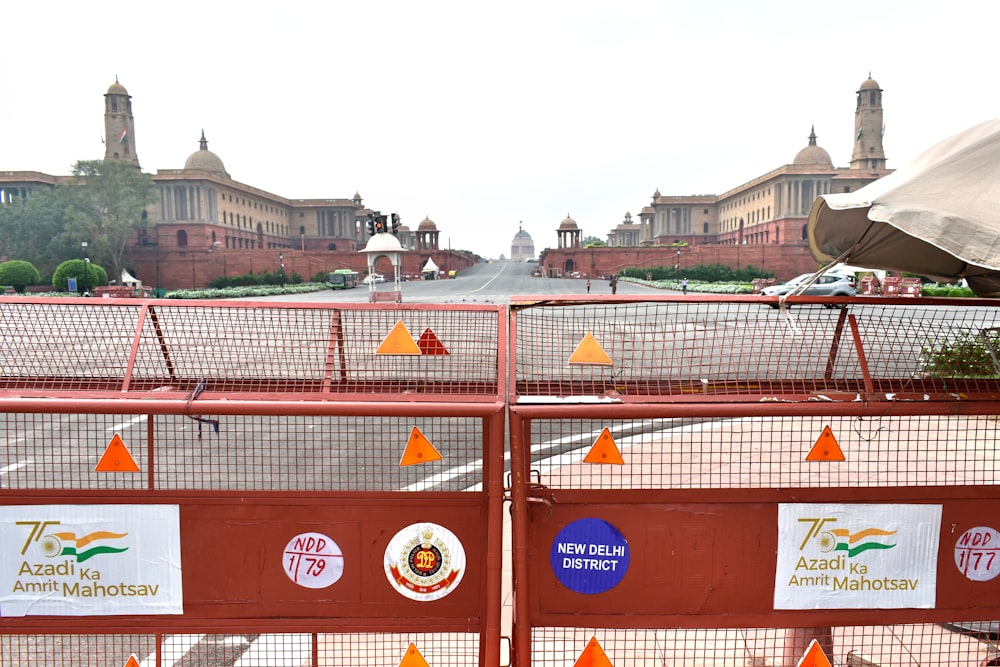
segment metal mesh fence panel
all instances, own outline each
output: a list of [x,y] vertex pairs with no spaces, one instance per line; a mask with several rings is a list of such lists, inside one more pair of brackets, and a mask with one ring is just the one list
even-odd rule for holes
[[[887,305],[877,301],[853,303],[846,308],[827,309],[818,303],[773,310],[763,303],[732,299],[712,302],[678,301],[538,305],[516,309],[516,338],[515,391],[520,398],[603,394],[638,400],[706,401],[770,395],[836,392],[925,393],[990,391],[997,388],[998,311],[994,308],[909,306]],[[569,361],[587,334],[592,336],[612,363],[573,363]]]
[[247,633],[236,630],[220,634],[174,634],[90,635],[84,634],[0,635],[0,667],[26,667],[30,665],[44,665],[54,667],[122,667],[133,654],[143,667],[355,667],[398,667],[408,653],[415,651],[430,665],[450,667],[476,666],[480,664],[479,638],[476,634],[454,633]]
[[[459,306],[428,308],[380,307],[324,308],[171,304],[103,304],[99,307],[40,300],[0,303],[0,389],[171,391],[191,392],[203,381],[208,392],[265,392],[311,394],[432,393],[450,395],[489,395],[498,392],[498,312]],[[399,323],[423,354],[376,354]]]
[[[481,420],[475,418],[311,417],[232,415],[220,416],[148,415],[0,414],[5,447],[0,450],[0,489],[95,489],[136,490],[148,488],[150,469],[155,490],[287,491],[461,491],[476,488],[483,473]],[[95,466],[115,434],[120,436],[142,473],[107,473],[95,471]],[[442,459],[417,466],[399,466],[400,459],[415,428],[440,452]],[[149,460],[149,420],[153,421],[153,459]]]
[[[678,665],[728,667],[794,667],[803,650],[788,643],[790,631],[800,636],[801,631],[765,628],[690,629],[534,628],[531,641],[538,649],[532,653],[532,666],[537,667],[561,667],[574,664],[594,637],[612,665],[616,667],[660,667]],[[997,656],[996,635],[962,632],[960,627],[929,624],[910,625],[852,626],[824,629],[818,634],[832,664],[850,667],[978,666]]]
[[[540,472],[540,483],[555,488],[664,489],[697,488],[876,487],[943,485],[996,485],[1000,480],[1000,451],[996,448],[1000,419],[993,416],[926,415],[898,417],[807,416],[803,417],[748,417],[736,419],[683,418],[656,420],[531,420],[532,467]],[[583,462],[606,428],[623,456],[624,465],[597,465]],[[845,460],[816,462],[805,460],[827,427],[843,451]]]

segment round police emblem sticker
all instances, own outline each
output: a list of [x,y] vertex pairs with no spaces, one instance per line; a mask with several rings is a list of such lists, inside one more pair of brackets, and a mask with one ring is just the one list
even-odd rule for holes
[[386,575],[390,583],[401,595],[416,601],[432,601],[445,597],[457,587],[463,578],[466,567],[466,558],[463,545],[453,533],[442,526],[431,523],[418,523],[399,530],[386,547],[384,564]]
[[564,527],[554,540],[550,553],[550,563],[556,577],[567,589],[584,594],[596,594],[605,592],[616,586],[624,577],[630,564],[630,550],[627,540],[615,526],[601,519],[585,518],[573,522]]

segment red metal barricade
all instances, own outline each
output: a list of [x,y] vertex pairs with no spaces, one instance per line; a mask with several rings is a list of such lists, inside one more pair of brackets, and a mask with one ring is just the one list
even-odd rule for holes
[[881,293],[881,286],[876,276],[862,276],[859,281],[859,293],[865,295],[876,295]]
[[918,278],[905,277],[900,280],[900,293],[904,296],[913,296],[918,297],[922,295],[922,281]]
[[772,311],[752,297],[704,297],[697,300],[516,297],[511,300],[510,404],[515,598],[513,648],[515,665],[797,665],[814,639],[833,665],[979,664],[997,654],[989,640],[1000,614],[1000,466],[997,447],[1000,376],[993,357],[1000,306],[988,300],[936,302],[918,299],[851,299],[830,310],[819,297],[795,297],[792,311]]
[[406,656],[422,655],[430,664],[499,665],[502,557],[505,376],[500,370],[506,345],[503,305],[325,305],[75,299],[0,300],[0,423],[6,443],[0,462],[0,659],[2,667],[91,665],[122,667],[133,653],[145,665],[399,665]]
[[887,276],[883,279],[882,286],[882,293],[887,296],[899,296],[901,292],[901,277],[895,276]]
[[[992,300],[846,299],[791,297],[792,309],[768,309],[759,297],[642,298],[513,298],[507,327],[502,306],[248,304],[46,299],[0,301],[0,405],[6,442],[0,473],[0,665],[123,665],[131,654],[151,665],[497,665],[503,661],[504,417],[510,422],[513,665],[796,665],[814,638],[834,665],[979,664],[996,656],[990,638],[1000,617],[1000,505],[998,307]],[[503,372],[510,328],[509,377]]]

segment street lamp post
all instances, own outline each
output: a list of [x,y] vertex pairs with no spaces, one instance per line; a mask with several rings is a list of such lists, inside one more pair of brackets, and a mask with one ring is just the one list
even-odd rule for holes
[[743,241],[744,219],[740,217],[739,224],[739,231],[737,239],[737,279],[739,278],[740,266],[740,252]]
[[81,248],[84,264],[84,269],[83,278],[81,286],[81,294],[86,295],[87,290],[89,261],[87,257],[87,253],[86,251],[88,244],[86,241],[81,241]]
[[279,253],[280,271],[280,284],[283,292],[285,285],[285,267],[283,261],[283,253]]

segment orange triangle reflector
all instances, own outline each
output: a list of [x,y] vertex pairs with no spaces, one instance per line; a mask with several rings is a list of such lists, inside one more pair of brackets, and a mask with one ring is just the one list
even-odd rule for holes
[[574,667],[614,667],[595,637],[592,638],[578,659],[574,664]]
[[797,667],[832,667],[831,663],[817,640],[813,639],[810,643],[806,651],[797,664]]
[[118,434],[115,434],[104,452],[95,469],[98,472],[139,472],[139,468],[129,452]]
[[123,667],[141,667],[139,662],[133,653],[128,659]]
[[581,364],[612,365],[613,363],[611,359],[589,331],[581,341],[569,359],[569,364]]
[[592,463],[599,463],[624,465],[624,461],[608,428],[604,429],[585,458],[583,462]]
[[806,457],[805,461],[846,461],[845,456],[829,426],[825,426],[821,434],[809,453]]
[[412,430],[402,457],[399,464],[400,467],[429,462],[442,459],[442,455],[415,426]]
[[450,353],[441,342],[429,327],[421,334],[416,344],[423,355],[449,355]]
[[422,655],[413,643],[411,643],[408,648],[402,660],[399,665],[399,667],[429,667],[429,665]]
[[401,320],[400,320],[382,342],[378,348],[375,354],[422,355],[421,351]]

